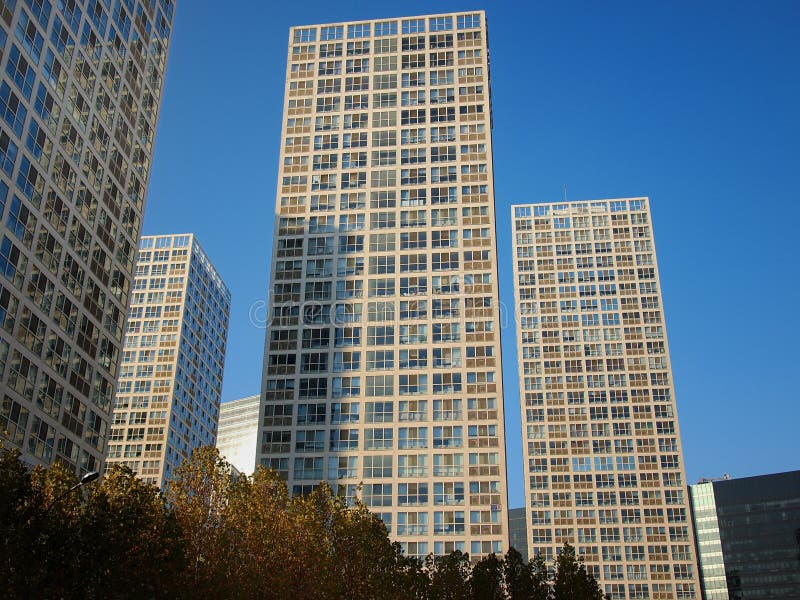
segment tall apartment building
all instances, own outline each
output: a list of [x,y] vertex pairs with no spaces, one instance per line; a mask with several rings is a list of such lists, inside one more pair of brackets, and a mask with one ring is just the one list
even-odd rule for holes
[[58,459],[80,472],[98,470],[103,462],[136,248],[139,238],[174,13],[174,0],[110,2],[98,1],[4,0],[0,5],[0,299],[0,435],[4,443],[19,448],[27,462],[46,465]]
[[515,294],[518,311],[518,347],[526,495],[530,556],[542,553],[551,558],[566,541],[574,545],[611,598],[699,598],[692,531],[650,211],[648,198],[627,199],[512,206]]
[[292,494],[303,494],[325,479],[344,495],[353,496],[362,481],[361,499],[379,514],[408,555],[445,554],[457,549],[476,555],[506,551],[507,505],[492,159],[487,33],[484,12],[472,12],[291,28],[290,32],[269,311],[272,318],[266,332],[259,461],[284,475]]
[[780,598],[784,600],[800,600],[800,470],[745,478],[708,480],[689,486],[695,530],[703,596],[705,600],[739,600]]
[[146,236],[141,239],[122,354],[118,385],[113,406],[113,419],[109,437],[108,464],[124,463],[146,481],[162,487],[182,461],[197,447],[215,444],[221,394],[230,305],[230,293],[194,235],[174,235]]
[[260,400],[260,395],[255,395],[220,404],[219,421],[216,445],[221,455],[241,473],[250,474],[254,471],[256,463],[256,451],[258,439]]

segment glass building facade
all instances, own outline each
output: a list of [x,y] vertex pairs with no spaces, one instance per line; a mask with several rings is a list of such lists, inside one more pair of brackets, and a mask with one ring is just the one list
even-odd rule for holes
[[123,348],[117,391],[114,399],[112,424],[109,439],[108,464],[124,463],[146,481],[162,487],[182,461],[197,447],[215,444],[219,412],[230,307],[230,293],[193,235],[143,236],[135,267],[135,276]]
[[700,579],[704,600],[729,600],[720,535],[713,485],[710,481],[689,487],[691,499],[693,520],[695,531]]
[[509,509],[509,542],[510,546],[516,549],[522,556],[524,561],[528,561],[527,537],[528,539],[527,529],[526,508],[519,508]]
[[292,28],[290,32],[268,324],[267,328],[258,461],[285,476],[292,494],[304,494],[321,480],[328,480],[338,492],[352,498],[361,483],[360,498],[381,518],[408,555],[446,554],[458,548],[476,557],[507,548],[506,476],[492,161],[487,29],[483,11]]
[[515,294],[525,477],[529,556],[542,554],[550,561],[566,541],[573,545],[609,598],[699,598],[693,538],[649,204],[646,198],[520,205],[512,206]]
[[0,4],[0,431],[4,443],[20,449],[25,462],[46,465],[58,459],[80,473],[101,469],[107,445],[112,398],[119,367],[123,330],[148,181],[174,13],[174,0],[3,0]]
[[704,594],[707,600],[739,600],[764,599],[800,600],[800,470],[760,476],[704,482],[690,487]]

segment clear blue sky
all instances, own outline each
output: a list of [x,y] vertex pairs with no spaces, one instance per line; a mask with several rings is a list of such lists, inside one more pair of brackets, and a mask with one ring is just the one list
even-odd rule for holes
[[[259,392],[264,330],[249,323],[249,306],[266,298],[271,247],[288,28],[294,25],[486,8],[489,21],[494,121],[494,159],[502,301],[512,304],[509,206],[513,203],[559,200],[566,183],[570,200],[649,195],[652,207],[688,480],[728,473],[741,476],[800,468],[800,395],[797,387],[800,298],[798,247],[800,164],[800,2],[484,2],[292,2],[181,0],[178,6],[143,233],[195,232],[233,293],[223,398],[229,400]],[[503,330],[510,506],[523,505],[521,447],[514,327]]]

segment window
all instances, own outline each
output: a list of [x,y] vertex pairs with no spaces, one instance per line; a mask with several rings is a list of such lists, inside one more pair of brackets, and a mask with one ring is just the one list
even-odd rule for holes
[[[3,81],[0,85],[0,115],[16,134],[20,139],[22,136],[22,132],[27,113],[25,106],[20,101],[17,95],[11,89],[7,82]],[[40,88],[40,92],[44,88]]]
[[0,167],[10,179],[12,175],[18,152],[18,146],[13,142],[8,134],[4,131],[0,131]]
[[394,351],[367,351],[367,370],[394,369]]
[[[296,435],[295,450],[298,452],[324,452],[324,444],[325,430],[297,430]],[[321,472],[322,468],[321,459],[319,459],[320,479],[322,476]],[[305,460],[303,459],[295,459],[298,460]]]
[[452,30],[453,26],[452,17],[446,16],[448,17],[433,17],[429,18],[429,31],[433,32],[437,31],[441,31]]
[[410,300],[408,301],[401,301],[400,306],[400,320],[412,320],[425,319],[427,316],[427,300]]
[[[366,385],[365,396],[393,396],[393,385],[394,377],[391,375],[383,375],[381,376],[366,376]],[[389,406],[390,416],[391,414],[391,403],[368,403],[368,406],[373,404],[373,410],[376,404],[388,404]]]
[[363,477],[368,478],[391,478],[393,473],[393,456],[365,456],[363,460]]
[[302,479],[320,481],[323,477],[323,457],[309,457],[307,458],[295,458],[293,475],[295,479]]
[[369,23],[361,23],[363,24],[348,25],[347,31],[347,35],[348,39],[361,38],[366,37],[370,37],[370,31],[371,31]]
[[424,19],[406,19],[402,21],[402,34],[421,33],[425,32],[425,23]]
[[344,34],[343,26],[328,26],[320,28],[320,41],[337,40],[343,39],[343,32]]
[[375,54],[379,54],[394,53],[397,51],[397,39],[385,39],[381,40],[374,40],[374,50]]
[[[334,352],[333,367],[334,372],[338,372],[358,370],[360,367],[360,360],[361,352],[347,352]],[[322,354],[321,356],[325,357],[326,355]]]
[[433,448],[458,448],[463,447],[463,428],[460,426],[439,426],[433,428]]
[[294,29],[293,40],[294,43],[301,43],[305,42],[316,41],[316,35],[317,31],[316,28],[300,28],[300,29]]
[[[381,402],[367,402],[365,408],[365,423],[391,423],[393,420],[393,403],[390,401],[383,401]],[[377,377],[373,379],[378,379]]]
[[476,13],[475,14],[461,15],[457,16],[456,20],[457,22],[457,29],[461,30],[466,29],[476,28],[480,27],[480,14]]
[[335,402],[331,404],[331,424],[357,423],[359,420],[359,408],[360,404],[357,402]]
[[428,427],[400,427],[398,430],[398,449],[423,449],[428,447],[427,435]]
[[392,506],[392,484],[365,484],[362,489],[361,499],[364,504],[370,507],[381,506]]
[[[427,349],[410,349],[408,350],[400,350],[400,369],[418,369],[427,367],[428,362],[427,357]],[[405,401],[403,402],[406,404],[409,402]]]
[[374,345],[389,345],[394,344],[394,326],[371,326],[367,328],[367,344],[371,346]]
[[394,433],[392,428],[369,428],[365,430],[365,441],[364,450],[388,450],[393,448],[393,441]]
[[369,302],[368,307],[368,314],[367,319],[372,322],[379,321],[394,321],[394,302],[385,302],[379,301],[377,302]]
[[359,396],[361,391],[360,382],[360,377],[334,377],[332,381],[332,394],[333,398],[344,398],[354,396]]
[[8,59],[6,65],[6,72],[12,79],[18,88],[26,98],[30,98],[35,77],[35,71],[28,63],[15,44],[12,44]]
[[428,386],[427,383],[427,375],[421,374],[399,375],[399,395],[408,395],[423,394],[427,393]]
[[358,450],[358,445],[359,431],[356,429],[335,429],[330,431],[330,450],[333,451]]
[[423,505],[428,503],[428,483],[402,483],[398,485],[398,505],[402,506],[417,505]]
[[357,477],[357,465],[358,459],[354,456],[350,456],[334,457],[336,456],[328,458],[328,479],[333,480],[347,478],[353,478]]

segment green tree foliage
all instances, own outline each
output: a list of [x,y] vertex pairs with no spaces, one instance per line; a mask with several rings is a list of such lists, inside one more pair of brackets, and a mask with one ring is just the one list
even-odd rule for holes
[[502,566],[503,570],[502,574],[508,600],[528,600],[533,597],[537,600],[545,600],[546,596],[539,598],[535,597],[533,593],[534,588],[531,571],[531,563],[526,563],[521,554],[513,547],[509,549],[502,562]]
[[584,564],[576,558],[575,548],[566,543],[560,554],[556,559],[554,567],[555,575],[553,584],[554,598],[558,600],[569,598],[579,598],[587,600],[603,600],[604,596],[598,584],[587,571]]
[[599,587],[567,544],[550,571],[541,556],[526,563],[512,547],[504,558],[492,554],[476,562],[460,551],[423,561],[403,555],[399,544],[390,542],[385,525],[362,504],[337,497],[328,485],[321,484],[309,495],[290,498],[285,484],[274,471],[259,469],[251,476],[237,476],[213,447],[199,449],[179,467],[163,495],[156,487],[142,482],[126,467],[113,466],[97,483],[71,490],[77,482],[74,473],[61,464],[29,470],[18,460],[19,452],[0,448],[0,598],[198,598],[219,599],[236,598],[333,600],[337,599],[442,600],[591,600],[603,598]]
[[149,597],[178,593],[171,584],[173,576],[181,567],[181,542],[178,529],[157,489],[142,482],[127,468],[114,467],[88,490],[68,490],[77,483],[74,473],[58,462],[47,469],[38,468],[28,471],[18,459],[18,451],[0,448],[0,595],[5,598],[74,598]]
[[469,555],[457,550],[448,555],[438,557],[428,556],[425,562],[425,569],[430,579],[429,594],[430,600],[463,600],[471,597],[470,582],[470,564]]
[[507,596],[504,586],[504,576],[503,559],[498,559],[493,552],[476,564],[472,570],[471,579],[471,584],[472,598],[475,600],[505,600]]
[[530,560],[528,567],[530,576],[531,594],[530,596],[531,600],[548,600],[551,596],[551,590],[549,580],[549,574],[547,566],[543,556],[537,555],[535,558]]

